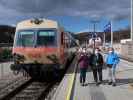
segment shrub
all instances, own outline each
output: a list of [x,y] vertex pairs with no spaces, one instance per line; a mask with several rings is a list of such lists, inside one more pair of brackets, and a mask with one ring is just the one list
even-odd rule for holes
[[3,62],[3,60],[8,60],[12,57],[11,50],[12,49],[4,48],[3,49],[1,53],[0,51],[0,58]]

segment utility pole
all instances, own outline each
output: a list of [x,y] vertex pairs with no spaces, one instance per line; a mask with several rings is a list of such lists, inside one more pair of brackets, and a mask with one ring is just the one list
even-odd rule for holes
[[96,23],[94,21],[94,31],[93,36],[94,44],[93,49],[93,53],[95,53],[95,37],[96,39],[95,34],[95,25]]
[[112,20],[111,23],[111,47],[113,47],[113,29]]
[[106,35],[105,31],[103,34],[103,46],[105,46],[106,40],[106,38],[105,33]]
[[94,20],[90,22],[94,23],[93,24],[93,28],[94,30],[92,35],[93,43],[93,53],[95,53],[95,45],[96,33],[96,23],[99,21]]
[[131,36],[131,41],[133,41],[133,0],[131,0],[131,29],[130,36],[131,34],[130,38]]

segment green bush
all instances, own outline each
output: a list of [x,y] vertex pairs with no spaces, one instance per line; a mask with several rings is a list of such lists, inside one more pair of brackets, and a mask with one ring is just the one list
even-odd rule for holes
[[6,48],[5,49],[4,48],[0,54],[0,59],[5,60],[10,59],[12,56],[11,50]]

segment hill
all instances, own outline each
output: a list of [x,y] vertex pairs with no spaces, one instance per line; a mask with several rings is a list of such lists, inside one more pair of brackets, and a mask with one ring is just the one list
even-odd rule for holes
[[[113,38],[114,42],[118,43],[118,41],[119,43],[121,39],[126,39],[130,38],[130,29],[125,29],[121,30],[113,32]],[[93,33],[94,32],[85,32],[81,33],[75,34],[75,36],[80,42],[81,43],[82,43],[87,40],[91,38]],[[111,37],[111,33],[110,32],[106,32],[105,34],[106,38],[106,42],[110,42],[111,38],[109,37]],[[102,38],[103,41],[103,36],[104,32],[97,32],[97,35]]]

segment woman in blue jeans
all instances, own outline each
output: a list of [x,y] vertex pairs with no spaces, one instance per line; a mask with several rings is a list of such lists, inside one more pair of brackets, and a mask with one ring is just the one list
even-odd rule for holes
[[84,50],[80,55],[79,59],[78,60],[79,67],[80,71],[80,82],[83,87],[85,85],[86,77],[86,71],[88,67],[89,63],[89,58],[87,54],[87,52],[86,54]]

